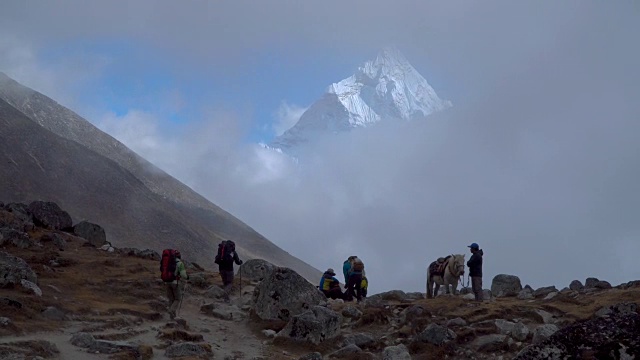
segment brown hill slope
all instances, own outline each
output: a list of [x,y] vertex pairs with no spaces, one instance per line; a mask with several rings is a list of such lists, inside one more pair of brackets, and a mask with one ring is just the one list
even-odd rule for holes
[[[276,264],[293,268],[309,279],[316,280],[320,274],[317,270],[289,254],[231,215],[218,208],[172,178],[169,183],[182,185],[164,187],[163,181],[170,177],[156,169],[138,177],[136,173],[78,142],[59,136],[46,129],[5,101],[0,100],[0,196],[5,201],[29,203],[34,200],[54,201],[70,213],[76,222],[84,219],[100,223],[107,232],[108,240],[120,247],[151,248],[157,250],[168,247],[179,247],[188,258],[203,264],[211,264],[218,243],[222,237],[236,240],[241,258],[263,258]],[[38,112],[41,119],[45,119],[48,109],[41,108]],[[135,171],[144,172],[147,165],[141,165]],[[92,142],[88,134],[85,141]],[[157,189],[168,189],[165,193]]]

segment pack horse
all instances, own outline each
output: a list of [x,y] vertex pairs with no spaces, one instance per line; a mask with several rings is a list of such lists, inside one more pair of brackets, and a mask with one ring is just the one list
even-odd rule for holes
[[426,295],[428,299],[435,297],[438,293],[440,286],[445,286],[445,293],[449,295],[450,291],[449,286],[452,286],[453,295],[457,294],[457,289],[459,278],[464,276],[465,264],[465,255],[459,254],[454,255],[450,255],[444,258],[439,259],[430,264],[427,270]]

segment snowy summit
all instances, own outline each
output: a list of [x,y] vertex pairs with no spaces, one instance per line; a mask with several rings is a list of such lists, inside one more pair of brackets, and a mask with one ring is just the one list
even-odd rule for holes
[[282,149],[286,152],[295,152],[295,148],[327,134],[346,131],[356,127],[367,126],[382,120],[396,119],[409,120],[420,118],[452,106],[450,101],[442,100],[428,83],[396,48],[384,48],[374,60],[365,62],[355,74],[339,82],[330,85],[324,95],[304,112],[297,123],[272,142],[271,147]]

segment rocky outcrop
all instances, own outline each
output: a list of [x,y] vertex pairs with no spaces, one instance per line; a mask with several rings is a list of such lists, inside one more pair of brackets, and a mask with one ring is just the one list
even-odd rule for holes
[[502,319],[495,320],[495,324],[501,334],[510,336],[516,340],[520,341],[524,341],[528,336],[530,332],[529,328],[521,322],[513,322]]
[[558,331],[558,327],[556,325],[552,324],[545,324],[536,328],[533,334],[533,338],[532,341],[534,344],[538,344],[543,342],[546,340],[556,332]]
[[26,204],[18,203],[8,203],[3,208],[12,215],[11,219],[4,218],[0,220],[0,227],[9,227],[18,230],[26,232],[32,230],[34,227],[33,218]]
[[29,204],[28,209],[29,213],[32,215],[35,225],[54,230],[69,230],[72,226],[72,218],[67,212],[63,210],[54,202],[36,201]]
[[0,245],[11,244],[17,247],[24,249],[31,247],[35,243],[29,238],[28,234],[20,230],[17,230],[13,228],[3,227],[5,228],[0,228]]
[[583,358],[604,359],[631,359],[640,357],[640,315],[636,313],[616,314],[606,317],[601,317],[591,320],[579,322],[568,326],[558,331],[541,343],[527,347],[518,354],[515,359],[520,360]]
[[261,259],[250,259],[244,262],[243,262],[238,271],[242,274],[242,277],[248,279],[256,281],[260,281],[268,277],[272,271],[277,267],[269,262],[265,260]]
[[281,320],[288,321],[294,316],[302,313],[314,306],[326,303],[326,297],[313,285],[306,280],[292,269],[279,267],[273,270],[269,276],[258,284],[255,289],[253,297],[254,303],[254,311],[257,316],[264,320]]
[[384,301],[397,301],[401,302],[407,300],[407,295],[404,291],[398,290],[392,290],[390,291],[389,291],[373,295],[368,297],[368,300],[374,301],[378,299],[380,299]]
[[73,226],[73,231],[74,235],[81,237],[87,240],[87,242],[96,247],[100,247],[107,243],[106,234],[103,228],[99,225],[87,221],[83,221]]
[[496,297],[500,297],[517,296],[522,289],[522,286],[520,280],[517,276],[511,275],[501,274],[495,276],[492,281],[491,290],[492,294]]
[[638,309],[638,305],[635,303],[620,303],[611,306],[607,306],[600,309],[596,312],[595,316],[600,317],[616,315],[620,314],[624,315],[637,313]]
[[545,287],[539,288],[533,292],[533,296],[536,298],[543,298],[547,296],[549,294],[554,292],[558,292],[557,288],[554,286],[549,286]]
[[37,277],[35,273],[27,263],[22,259],[9,254],[5,252],[0,252],[0,288],[21,284],[22,280],[26,280],[32,283],[37,283]]
[[186,356],[195,357],[207,357],[207,358],[212,356],[212,350],[210,344],[198,343],[194,343],[186,342],[172,345],[166,348],[165,352],[165,356],[171,358],[188,357]]
[[128,256],[136,257],[144,259],[148,259],[158,261],[161,259],[161,255],[155,250],[147,249],[142,250],[134,248],[118,248],[116,251],[121,254]]
[[310,310],[298,315],[293,316],[283,330],[276,335],[279,337],[285,337],[299,341],[303,341],[315,344],[319,344],[327,340],[337,337],[340,333],[341,316],[337,313],[325,307],[319,306],[313,306]]

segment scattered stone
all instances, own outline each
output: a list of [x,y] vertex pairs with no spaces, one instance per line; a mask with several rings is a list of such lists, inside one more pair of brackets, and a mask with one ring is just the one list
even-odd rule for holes
[[29,237],[27,233],[11,228],[3,227],[5,228],[0,228],[0,234],[2,235],[2,239],[0,242],[0,244],[12,244],[17,247],[22,249],[26,249],[32,246],[34,243]]
[[269,276],[270,274],[276,267],[275,265],[265,260],[261,259],[250,259],[243,262],[238,271],[243,276],[241,277],[255,281],[261,281]]
[[502,319],[497,319],[499,320],[495,320],[495,324],[501,335],[508,335],[515,339],[519,341],[524,341],[528,336],[530,332],[527,326],[520,322],[513,322]]
[[496,334],[487,335],[481,336],[477,338],[473,341],[472,346],[476,351],[481,352],[494,352],[504,350],[508,350],[509,347],[508,342],[508,336],[504,335]]
[[594,288],[599,289],[604,289],[602,290],[611,289],[612,287],[612,286],[609,282],[605,281],[599,281],[593,285]]
[[423,306],[419,305],[413,305],[402,311],[400,315],[401,319],[401,324],[409,324],[414,323],[420,318],[427,316],[432,316],[429,312],[425,310]]
[[59,321],[63,321],[67,319],[67,317],[64,312],[63,312],[55,307],[51,306],[45,309],[41,314],[44,318],[51,320]]
[[552,324],[545,324],[536,328],[533,335],[533,341],[532,339],[533,344],[539,344],[546,340],[552,335],[556,332],[558,331],[558,327],[556,325]]
[[405,294],[405,300],[420,300],[425,299],[425,293],[417,292],[409,292]]
[[266,329],[262,331],[263,335],[264,335],[269,338],[272,338],[276,336],[277,332],[273,330],[269,329]]
[[[146,249],[142,250],[134,248],[120,248],[116,250],[119,253],[127,256],[136,257],[144,259],[148,259],[156,261],[160,261],[161,257],[159,253],[155,251],[150,249]],[[106,251],[112,252],[112,245],[108,243],[104,245],[103,244],[102,249]]]
[[400,290],[392,290],[386,292],[373,295],[368,297],[370,299],[374,299],[374,300],[378,298],[388,302],[389,301],[397,301],[401,302],[408,298],[405,292]]
[[297,360],[323,360],[323,357],[321,353],[317,352],[313,352],[298,358],[300,359]]
[[263,320],[280,320],[289,321],[292,317],[300,314],[317,305],[326,304],[326,296],[314,286],[292,269],[280,267],[273,270],[268,277],[259,283],[255,289],[253,297],[255,305],[254,310],[257,316]]
[[550,293],[556,292],[558,291],[555,286],[550,286],[546,287],[543,287],[538,289],[533,292],[533,296],[537,298],[541,298],[545,297]]
[[600,280],[596,278],[592,277],[590,277],[586,279],[584,287],[588,289],[590,288],[594,288],[596,283],[598,283]]
[[356,333],[354,334],[349,334],[344,337],[343,346],[349,345],[350,344],[354,344],[361,348],[365,348],[374,344],[375,340],[372,335],[365,333]]
[[552,314],[546,311],[540,309],[536,309],[534,312],[537,316],[540,321],[544,324],[555,324],[557,321],[556,317]]
[[328,355],[328,358],[342,358],[350,356],[354,354],[362,352],[362,350],[358,346],[354,344],[350,344]]
[[557,296],[558,294],[558,292],[552,292],[548,294],[546,295],[548,296],[545,296],[544,300],[550,300]]
[[600,317],[615,315],[620,314],[624,315],[629,314],[637,313],[638,309],[638,305],[635,303],[620,303],[615,305],[604,307],[598,310],[595,314],[595,316]]
[[172,345],[166,348],[165,353],[165,357],[173,358],[191,356],[197,357],[198,356],[205,356],[210,357],[212,354],[211,345],[204,343],[196,343],[186,342]]
[[347,318],[351,318],[355,320],[359,319],[362,315],[363,313],[356,307],[352,305],[349,305],[342,309],[342,315]]
[[107,243],[106,234],[103,228],[99,225],[87,221],[83,221],[73,226],[73,234],[80,237],[85,239],[90,244],[96,247],[101,247]]
[[611,316],[594,318],[593,320],[581,321],[566,327],[556,332],[546,340],[523,349],[514,359],[521,360],[564,359],[578,359],[582,358],[597,359],[632,359],[640,357],[640,316],[637,312],[628,314],[615,314]]
[[21,280],[26,280],[36,284],[37,281],[37,277],[35,273],[27,263],[22,259],[9,254],[5,252],[0,251],[0,288],[16,285],[21,283]]
[[411,356],[406,346],[402,344],[394,346],[389,346],[384,349],[382,355],[382,360],[411,360]]
[[314,306],[308,311],[292,317],[283,330],[280,331],[277,336],[285,337],[300,341],[306,341],[317,345],[327,340],[334,338],[340,334],[341,315],[325,307],[319,306]]
[[30,281],[23,279],[21,281],[21,286],[26,289],[30,291],[37,296],[40,297],[42,296],[42,290],[34,283]]
[[420,333],[416,338],[418,341],[427,342],[436,345],[440,345],[455,339],[457,335],[452,330],[440,325],[434,323],[430,323],[425,330]]
[[201,312],[219,319],[223,320],[234,321],[238,321],[242,320],[246,318],[246,314],[243,312],[235,305],[223,304],[210,303],[202,306],[200,310]]
[[66,230],[72,228],[72,221],[71,217],[67,212],[63,210],[54,202],[34,201],[28,205],[28,210],[31,214],[36,225],[53,230]]
[[584,289],[584,285],[578,280],[574,280],[570,283],[569,287],[571,290],[576,291],[580,291]]
[[0,304],[6,305],[7,306],[11,306],[20,309],[22,308],[22,304],[19,302],[15,300],[8,298],[0,298]]
[[207,298],[214,299],[222,299],[225,297],[226,293],[220,286],[216,285],[211,285],[207,290],[205,294],[206,299]]
[[203,289],[209,288],[212,284],[211,282],[206,279],[205,274],[201,273],[196,273],[194,274],[190,274],[189,277],[190,284],[191,284],[196,287]]
[[475,300],[475,295],[472,293],[468,293],[464,295],[461,297],[465,300]]
[[9,326],[11,324],[11,320],[9,318],[5,317],[0,317],[0,326]]
[[524,288],[518,293],[517,298],[517,299],[524,300],[529,300],[534,298],[534,294],[533,293],[530,289]]
[[487,289],[483,289],[483,300],[485,301],[489,301],[493,299],[493,294],[491,290]]
[[491,291],[496,297],[500,297],[517,296],[520,291],[522,290],[522,286],[520,280],[517,276],[512,275],[500,274],[493,278],[491,287]]
[[82,332],[73,335],[70,341],[72,345],[83,348],[88,348],[92,346],[96,340],[95,340],[94,336],[88,333]]
[[451,319],[447,321],[447,326],[453,326],[462,327],[467,326],[467,322],[463,319],[459,317],[457,318]]

